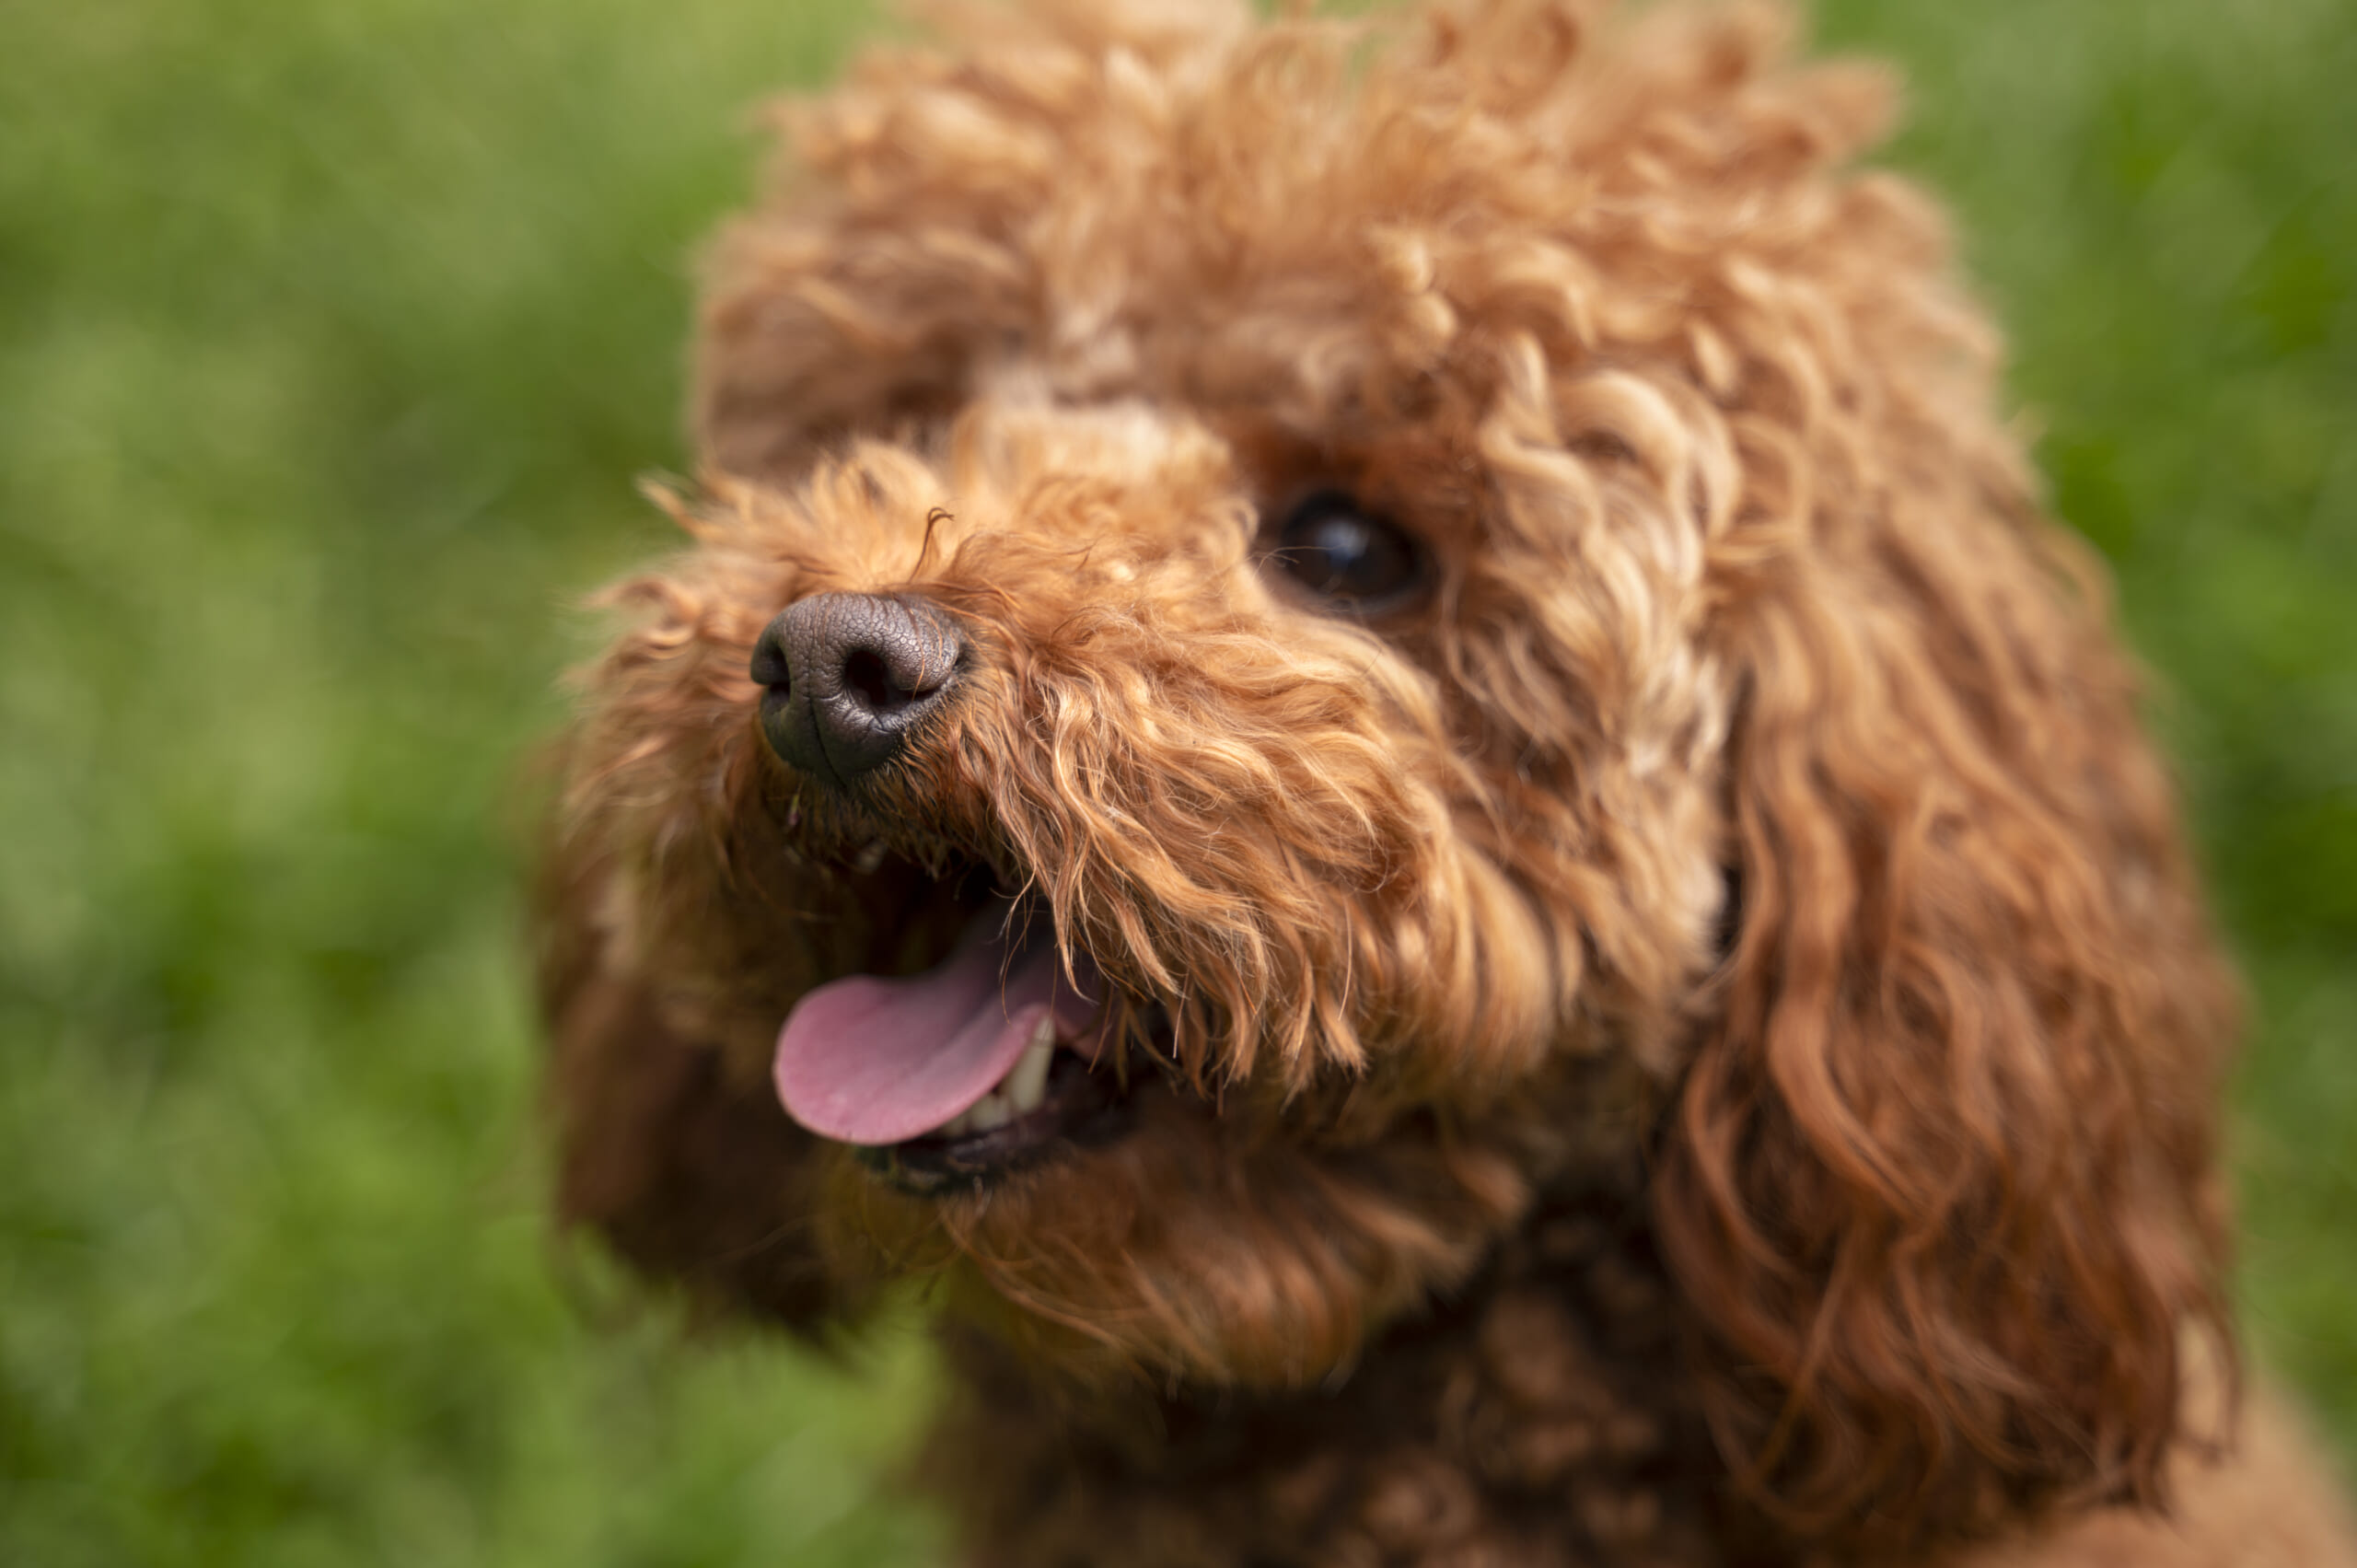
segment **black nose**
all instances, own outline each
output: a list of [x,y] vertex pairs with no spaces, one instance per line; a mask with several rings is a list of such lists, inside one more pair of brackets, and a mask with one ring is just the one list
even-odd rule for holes
[[938,710],[956,683],[966,645],[947,613],[922,598],[830,593],[798,601],[775,617],[756,642],[749,675],[767,689],[761,701],[761,717],[769,744],[790,766],[827,785],[846,785],[893,760],[923,718]]

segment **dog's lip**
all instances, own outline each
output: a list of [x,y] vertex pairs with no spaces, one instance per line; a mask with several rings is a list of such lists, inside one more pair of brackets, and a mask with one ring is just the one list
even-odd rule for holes
[[896,979],[857,972],[826,982],[801,997],[780,1030],[772,1067],[780,1101],[797,1122],[829,1139],[864,1146],[893,1145],[942,1130],[993,1093],[1030,1050],[1050,1043],[1093,1059],[1099,1048],[1094,966],[1081,957],[1068,975],[1056,942],[1041,939],[1013,902],[996,899],[970,919],[949,955],[923,973]]
[[1074,1053],[1059,1050],[1052,1059],[1051,1079],[1039,1106],[999,1126],[955,1134],[938,1131],[891,1145],[858,1147],[859,1162],[893,1185],[920,1197],[975,1190],[1001,1177],[1033,1167],[1063,1152],[1115,1139],[1128,1129],[1130,1098],[1120,1084]]

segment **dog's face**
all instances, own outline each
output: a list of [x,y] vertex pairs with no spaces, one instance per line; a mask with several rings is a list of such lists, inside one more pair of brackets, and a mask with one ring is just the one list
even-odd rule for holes
[[[974,399],[931,450],[865,446],[782,496],[740,490],[701,516],[708,550],[679,580],[713,609],[709,776],[721,781],[729,887],[718,934],[683,909],[642,936],[668,974],[705,973],[702,1024],[761,1060],[795,1120],[842,1144],[842,1221],[923,1257],[928,1237],[1025,1309],[1120,1353],[1260,1381],[1319,1376],[1389,1312],[1463,1273],[1567,1159],[1637,1132],[1645,1045],[1661,1065],[1661,999],[1702,965],[1723,890],[1709,807],[1717,714],[1674,624],[1635,629],[1662,638],[1660,691],[1616,735],[1583,710],[1625,634],[1545,587],[1583,557],[1654,584],[1678,564],[1596,487],[1527,494],[1519,519],[1469,449],[1414,424],[1346,447],[1238,409],[1219,419],[1144,397],[1064,407],[1028,391]],[[1482,559],[1518,523],[1517,582]]]
[[[944,1260],[1086,1349],[1254,1381],[1319,1377],[1398,1308],[1462,1277],[1568,1161],[1629,1152],[1672,1059],[1678,1003],[1710,962],[1723,903],[1724,676],[1703,644],[1706,544],[1726,522],[1725,452],[1694,438],[1672,392],[1625,370],[1565,366],[1568,327],[1531,269],[1569,250],[1483,207],[1512,168],[1469,188],[1456,126],[1398,124],[1436,164],[1396,181],[1360,156],[1382,123],[1308,43],[1227,62],[1160,121],[1109,94],[1032,134],[1048,186],[956,217],[971,251],[1027,205],[1039,249],[948,254],[942,313],[982,312],[997,268],[1024,267],[1035,312],[937,384],[893,389],[892,407],[955,390],[939,414],[899,415],[807,456],[754,394],[790,328],[734,320],[795,297],[760,274],[715,306],[710,423],[721,463],[766,481],[718,484],[691,509],[704,548],[666,578],[665,657],[633,672],[632,692],[695,738],[663,801],[725,845],[726,891],[668,895],[663,869],[624,919],[635,947],[834,1151],[839,1223],[897,1260]],[[1061,165],[1094,155],[1131,176],[1075,181]],[[1246,126],[1223,97],[1276,117]]]
[[[1665,21],[1600,52],[1575,9],[1505,3],[1447,17],[1363,60],[1340,29],[1035,6],[964,60],[890,55],[795,120],[815,178],[727,237],[704,319],[698,426],[714,474],[676,509],[695,552],[623,592],[646,612],[600,668],[574,755],[567,855],[605,957],[745,1095],[774,1094],[794,1120],[791,1232],[849,1293],[878,1272],[939,1271],[951,1303],[1058,1365],[1289,1386],[1326,1376],[1389,1318],[1467,1278],[1550,1184],[1650,1177],[1666,1252],[1749,1371],[1728,1404],[1826,1415],[1783,1463],[1826,1489],[1945,1463],[1931,1485],[1972,1489],[1956,1447],[2154,1465],[2172,1425],[2176,1323],[2205,1301],[2207,1108],[2221,1005],[2159,784],[2099,630],[2057,587],[2014,448],[1990,413],[1987,343],[1943,284],[1936,221],[1890,181],[1827,172],[1880,118],[1870,76],[1777,70],[1758,15]],[[1953,1273],[1928,1237],[1993,1235],[2003,1267]],[[2079,1201],[2154,1216],[2125,1240],[2085,1233]]]

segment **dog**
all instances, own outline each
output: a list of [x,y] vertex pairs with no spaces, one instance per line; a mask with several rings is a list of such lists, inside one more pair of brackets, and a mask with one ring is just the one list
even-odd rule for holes
[[1618,11],[1573,0],[1446,0],[1402,22],[1256,21],[1241,2],[946,6],[940,43],[872,52],[838,88],[782,110],[795,159],[714,249],[696,345],[697,482],[656,493],[692,543],[611,594],[626,625],[584,681],[538,907],[563,1214],[698,1299],[827,1339],[912,1277],[937,1307],[951,1389],[922,1470],[981,1566],[2357,1564],[2342,1504],[2313,1443],[2237,1370],[2216,1129],[2235,1004],[2089,552],[2053,525],[1995,390],[1996,338],[1956,281],[1939,211],[1900,179],[1852,166],[1891,113],[1878,71],[1794,60],[1775,7]]

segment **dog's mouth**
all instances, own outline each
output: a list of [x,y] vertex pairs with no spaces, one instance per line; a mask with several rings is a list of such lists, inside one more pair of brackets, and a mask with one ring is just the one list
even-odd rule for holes
[[[859,1149],[863,1162],[900,1186],[922,1193],[976,1184],[1114,1132],[1123,1096],[1109,1061],[1104,981],[1086,954],[1062,952],[1051,921],[1032,902],[1000,892],[984,869],[969,865],[920,875],[917,894],[904,923],[911,932],[956,932],[946,950],[913,974],[848,973],[817,986],[798,1000],[779,1032],[773,1061],[774,1086],[786,1111],[807,1129]],[[877,864],[858,868],[872,877],[918,869]],[[888,947],[908,947],[898,935]]]

